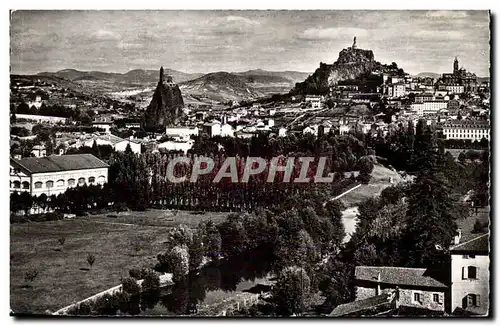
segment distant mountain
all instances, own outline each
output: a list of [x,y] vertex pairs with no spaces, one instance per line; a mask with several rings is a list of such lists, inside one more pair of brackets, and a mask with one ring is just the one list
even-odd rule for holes
[[[243,76],[226,72],[217,72],[213,73],[210,73],[196,79],[181,83],[180,87],[183,93],[200,98],[204,98],[213,101],[222,102],[230,100],[239,101],[243,99],[253,99],[264,96],[265,94],[257,90],[249,84],[255,79],[251,76]],[[261,77],[257,78],[261,81]]]
[[246,100],[252,100],[278,93],[287,93],[294,84],[297,79],[309,74],[298,72],[271,72],[258,69],[235,73],[221,72],[210,73],[196,79],[181,83],[181,89],[184,94],[219,102],[225,102],[229,100],[237,101]]
[[423,78],[433,78],[435,79],[441,77],[441,74],[437,73],[429,72],[422,72],[418,74],[417,73],[416,77]]
[[264,76],[281,77],[290,81],[294,84],[297,82],[302,81],[311,74],[306,72],[290,71],[268,71],[260,69],[253,69],[255,70],[250,70],[243,72],[236,73],[234,74],[245,76]]
[[[158,80],[158,70],[151,70],[135,69],[123,74],[119,73],[112,73],[96,71],[80,71],[73,69],[65,69],[55,72],[42,72],[37,75],[44,76],[50,76],[57,77],[76,82],[91,81],[96,81],[109,82],[119,84],[155,84]],[[170,76],[177,82],[181,82],[199,77],[203,75],[195,73],[191,74],[178,71],[171,69],[165,69],[165,74]]]
[[[172,76],[173,82],[179,85],[185,95],[189,96],[193,95],[196,99],[205,99],[218,102],[250,100],[278,93],[287,93],[297,82],[306,78],[310,73],[294,71],[269,71],[258,69],[232,73],[226,72],[215,72],[206,74],[198,73],[186,73],[166,68],[164,72],[165,76]],[[96,71],[81,71],[73,69],[66,69],[55,72],[41,72],[37,76],[46,76],[64,79],[94,90],[109,94],[127,89],[138,89],[146,87],[153,87],[158,81],[159,76],[157,70],[134,69],[126,73],[112,73]]]

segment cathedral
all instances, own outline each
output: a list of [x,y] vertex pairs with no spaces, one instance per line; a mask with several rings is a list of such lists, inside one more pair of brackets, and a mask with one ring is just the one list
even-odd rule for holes
[[463,68],[459,68],[459,63],[456,56],[453,65],[453,73],[443,73],[442,78],[438,81],[438,85],[452,86],[453,85],[463,85],[466,92],[471,92],[475,91],[478,86],[477,77],[474,73],[468,72]]

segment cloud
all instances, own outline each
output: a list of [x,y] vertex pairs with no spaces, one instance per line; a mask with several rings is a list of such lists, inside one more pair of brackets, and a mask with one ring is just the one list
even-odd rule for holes
[[139,43],[135,43],[125,42],[122,41],[118,43],[118,48],[123,49],[139,49],[144,48],[144,45]]
[[311,28],[307,29],[298,35],[298,39],[309,40],[330,40],[342,38],[351,38],[355,36],[360,37],[366,37],[370,35],[369,31],[360,28],[346,27],[339,27],[335,28]]
[[431,18],[452,19],[457,19],[464,18],[468,17],[468,16],[467,12],[462,11],[450,10],[439,10],[437,11],[430,11],[426,13],[426,16]]
[[462,31],[454,30],[421,30],[414,33],[413,36],[418,37],[416,38],[435,40],[462,40],[466,38],[466,34]]
[[217,34],[230,35],[239,35],[253,32],[261,24],[258,21],[243,17],[239,16],[230,15],[228,16],[220,17],[209,20],[206,24],[210,26],[207,29],[208,32],[212,32]]
[[121,38],[120,35],[117,34],[111,31],[105,30],[99,30],[91,34],[93,38],[94,38],[99,41],[105,41],[118,40]]

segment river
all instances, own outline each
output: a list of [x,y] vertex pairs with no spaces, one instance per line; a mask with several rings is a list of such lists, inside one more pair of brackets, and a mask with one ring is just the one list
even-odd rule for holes
[[352,235],[355,231],[356,225],[358,221],[357,216],[357,215],[359,211],[358,206],[354,206],[349,208],[342,211],[342,222],[344,225],[346,234],[343,241],[344,243],[349,241]]

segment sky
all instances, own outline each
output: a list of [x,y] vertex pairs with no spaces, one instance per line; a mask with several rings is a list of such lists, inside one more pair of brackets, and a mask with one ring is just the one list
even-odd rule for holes
[[385,63],[395,62],[408,73],[432,72],[439,73],[452,72],[454,56],[458,57],[460,65],[479,76],[489,76],[490,56],[489,12],[485,11],[344,11],[252,11],[248,10],[226,11],[15,11],[11,13],[10,38],[10,60],[11,74],[32,74],[44,71],[56,71],[64,69],[91,70],[123,73],[133,69],[157,69],[161,66],[189,73],[205,73],[219,71],[233,72],[260,69],[276,71],[290,70],[312,72],[319,66],[319,62],[333,63],[342,49],[352,45],[353,37],[357,37],[357,48],[373,50],[376,60]]

